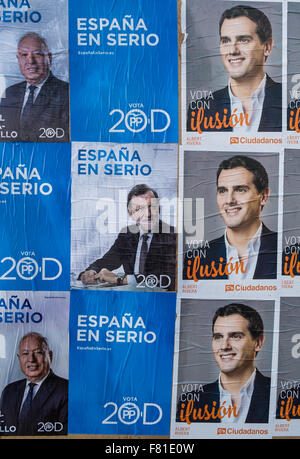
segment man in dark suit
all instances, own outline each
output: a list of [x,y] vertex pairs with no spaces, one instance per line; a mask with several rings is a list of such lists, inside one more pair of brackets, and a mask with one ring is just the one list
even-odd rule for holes
[[[85,284],[96,284],[100,282],[108,282],[113,285],[141,285],[151,287],[159,287],[175,291],[176,255],[176,235],[174,229],[159,219],[160,206],[157,192],[144,184],[138,184],[129,192],[127,200],[127,209],[131,219],[135,221],[134,225],[129,226],[121,231],[113,245],[105,255],[91,264],[84,272],[79,274],[79,279]],[[112,272],[123,265],[125,275],[119,275]]]
[[19,344],[19,351],[18,355],[20,367],[26,378],[9,384],[3,390],[0,402],[0,421],[2,429],[5,425],[5,435],[62,435],[67,433],[68,407],[68,381],[54,374],[50,367],[52,360],[52,352],[49,347],[47,339],[38,333],[30,332],[22,337]]
[[[220,51],[225,69],[229,75],[229,84],[224,88],[214,92],[210,98],[191,101],[188,111],[187,120],[187,132],[196,131],[200,133],[206,131],[232,131],[236,134],[250,132],[276,132],[282,130],[282,85],[272,80],[265,72],[264,68],[266,60],[271,53],[273,47],[272,28],[269,20],[261,10],[248,6],[236,6],[224,11],[219,22],[220,44]],[[225,116],[226,122],[222,121]]]
[[0,113],[4,121],[5,129],[11,136],[4,141],[57,142],[64,142],[69,141],[69,84],[55,77],[51,71],[52,56],[44,39],[36,33],[31,32],[24,35],[19,39],[17,56],[20,70],[26,80],[7,88],[0,105]]
[[263,165],[256,160],[247,156],[237,155],[221,162],[217,172],[217,201],[220,214],[226,226],[225,234],[209,243],[205,251],[205,256],[199,256],[197,250],[188,250],[185,256],[183,274],[183,279],[232,279],[240,280],[247,279],[277,279],[277,234],[266,227],[261,220],[261,212],[268,200],[270,193],[268,175]]
[[263,322],[258,312],[249,306],[242,304],[229,304],[218,309],[214,315],[212,329],[212,348],[216,362],[220,370],[219,378],[215,382],[202,386],[202,390],[183,393],[179,396],[176,419],[177,422],[225,422],[254,423],[268,423],[269,413],[270,387],[270,378],[262,375],[255,367],[255,359],[262,347],[265,339]]

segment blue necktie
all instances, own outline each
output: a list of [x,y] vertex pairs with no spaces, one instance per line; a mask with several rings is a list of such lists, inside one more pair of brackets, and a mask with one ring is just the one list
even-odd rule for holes
[[30,433],[31,427],[31,406],[33,398],[33,393],[34,387],[37,384],[33,383],[29,383],[29,390],[26,398],[24,402],[21,410],[19,416],[19,422],[18,433],[24,433],[22,434]]
[[36,86],[30,85],[29,88],[29,95],[27,101],[25,105],[22,113],[20,123],[21,121],[21,126],[23,127],[30,121],[31,111],[33,106],[34,100],[34,92],[36,88]]
[[144,274],[146,260],[148,252],[148,243],[147,245],[148,234],[143,234],[142,239],[143,237],[143,240],[140,253],[139,268],[139,274]]

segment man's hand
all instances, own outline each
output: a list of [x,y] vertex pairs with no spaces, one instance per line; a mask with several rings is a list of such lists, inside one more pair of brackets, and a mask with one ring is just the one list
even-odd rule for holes
[[[113,284],[118,285],[117,280],[118,280],[118,276],[111,271],[105,268],[103,268],[99,273],[95,275],[95,279],[96,279],[101,282],[108,282],[111,284]],[[127,285],[127,276],[125,276],[122,281],[122,285]]]
[[96,271],[92,270],[89,270],[85,271],[81,274],[80,279],[84,284],[97,284],[97,280],[95,277],[95,276],[97,273]]
[[103,268],[99,273],[94,276],[96,280],[96,282],[110,282],[108,283],[113,284],[117,285],[117,275],[105,268]]
[[[85,284],[99,284],[97,283],[107,282],[113,285],[117,285],[117,280],[118,276],[111,271],[105,268],[104,268],[98,273],[93,270],[88,270],[82,273],[80,280]],[[127,285],[127,278],[126,275],[123,279],[122,285]]]

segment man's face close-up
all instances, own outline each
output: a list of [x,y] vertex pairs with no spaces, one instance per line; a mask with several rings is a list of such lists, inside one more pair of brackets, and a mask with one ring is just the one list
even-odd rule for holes
[[255,339],[252,336],[248,328],[249,325],[248,320],[243,317],[239,314],[234,314],[224,317],[218,317],[214,325],[212,344],[212,348],[216,362],[219,367],[221,372],[227,375],[240,374],[253,367],[256,354],[261,349],[263,342],[263,337]]
[[246,229],[252,224],[259,222],[262,206],[266,203],[268,196],[267,189],[265,192],[259,193],[253,181],[255,175],[242,166],[227,170],[223,169],[219,175],[217,189],[217,202],[220,214],[226,226],[232,229]]
[[235,80],[251,78],[264,74],[264,66],[265,58],[270,54],[272,47],[272,39],[265,43],[261,43],[260,39],[256,32],[256,23],[244,16],[235,18],[229,19],[225,19],[222,25],[220,33],[220,51],[224,66],[231,78]]
[[155,228],[158,224],[159,218],[159,201],[150,190],[144,194],[139,196],[133,196],[129,204],[129,213],[131,217],[141,229],[144,232],[149,232]]
[[36,382],[41,380],[46,376],[50,369],[52,359],[52,355],[46,347],[38,338],[34,337],[28,337],[23,340],[20,344],[18,357],[19,357],[20,366],[22,371],[28,380],[32,382]]
[[44,46],[41,41],[36,38],[32,37],[28,37],[23,39],[19,45],[18,52],[18,61],[21,72],[29,84],[36,85],[42,83],[47,77],[49,73],[51,64],[51,55],[45,50]]

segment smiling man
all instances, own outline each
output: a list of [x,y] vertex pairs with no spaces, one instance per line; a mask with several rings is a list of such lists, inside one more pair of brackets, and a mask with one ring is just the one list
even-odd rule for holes
[[[269,198],[270,194],[268,175],[263,165],[256,160],[247,156],[241,156],[237,155],[221,162],[217,171],[217,203],[220,214],[226,226],[224,235],[214,240],[209,242],[209,246],[206,250],[206,256],[196,260],[187,253],[185,257],[183,277],[187,279],[195,264],[200,261],[201,267],[195,275],[200,279],[227,279],[240,281],[244,279],[275,279],[277,275],[277,233],[269,230],[263,223],[261,219],[261,213]],[[223,268],[216,274],[214,270],[212,276],[212,268],[219,265]],[[229,270],[228,265],[236,267],[236,269]]]
[[[51,368],[53,354],[49,347],[47,339],[38,333],[30,332],[22,337],[19,344],[18,357],[21,370],[26,378],[9,384],[3,390],[0,403],[0,410],[2,417],[2,426],[6,426],[6,431],[11,435],[61,435],[67,433],[68,406],[68,381],[54,374]],[[54,427],[48,431],[42,427],[46,425]]]
[[57,142],[68,141],[69,137],[69,84],[55,77],[51,71],[52,57],[45,39],[36,33],[31,32],[22,36],[18,43],[17,56],[20,72],[26,80],[7,88],[1,100],[0,113],[4,119],[5,129],[10,133],[17,133],[5,140],[39,142]]
[[[216,363],[220,369],[218,381],[204,385],[201,391],[182,394],[178,403],[177,418],[178,422],[187,418],[192,422],[201,422],[200,413],[206,413],[202,421],[211,422],[254,423],[267,423],[269,415],[270,378],[262,375],[256,367],[255,360],[265,341],[263,321],[258,312],[249,306],[242,304],[236,304],[232,303],[220,308],[215,312],[212,325],[212,349]],[[207,413],[220,413],[209,417]]]
[[[127,211],[134,224],[122,229],[110,250],[94,262],[83,272],[77,277],[86,285],[95,285],[99,283],[107,282],[113,286],[121,286],[128,285],[134,288],[139,284],[145,286],[144,280],[149,276],[153,279],[157,279],[157,286],[169,290],[175,290],[176,256],[176,235],[173,227],[160,220],[159,214],[160,210],[159,200],[157,192],[145,184],[138,184],[129,191],[127,199]],[[119,268],[121,272],[113,272]]]
[[[272,28],[269,20],[263,12],[250,6],[235,6],[224,11],[219,22],[220,52],[224,67],[229,76],[228,86],[213,93],[212,98],[209,102],[209,107],[206,107],[204,100],[193,101],[188,111],[187,124],[187,130],[192,131],[200,112],[204,110],[201,114],[201,119],[212,120],[207,128],[205,123],[201,124],[201,131],[232,131],[237,134],[241,133],[263,131],[281,131],[282,127],[281,113],[282,103],[282,85],[273,81],[265,72],[265,63],[272,51],[274,42],[272,36]],[[224,116],[229,120],[232,114],[233,125],[221,126],[215,122],[216,118],[222,120]]]

